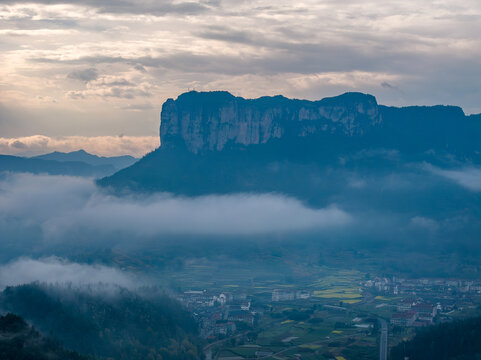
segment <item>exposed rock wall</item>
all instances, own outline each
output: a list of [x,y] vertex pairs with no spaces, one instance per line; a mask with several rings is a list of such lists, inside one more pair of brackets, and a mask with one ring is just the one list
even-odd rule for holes
[[317,133],[340,134],[347,136],[361,136],[371,128],[380,125],[382,121],[378,105],[374,96],[357,93],[347,93],[343,95],[318,101],[293,100],[280,96],[259,98],[251,100],[235,97],[227,92],[190,92],[180,95],[176,100],[170,99],[165,102],[162,109],[160,133],[162,146],[173,146],[183,144],[194,153],[205,151],[220,151],[230,142],[245,145],[265,143],[272,139],[287,136],[306,136]]

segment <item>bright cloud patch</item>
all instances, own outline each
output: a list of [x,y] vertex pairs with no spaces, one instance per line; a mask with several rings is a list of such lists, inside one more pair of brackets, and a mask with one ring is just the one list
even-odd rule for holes
[[46,239],[61,239],[73,233],[91,232],[97,235],[118,233],[127,234],[135,241],[140,237],[150,237],[158,235],[207,235],[244,236],[291,232],[318,231],[345,226],[351,222],[351,216],[335,206],[319,209],[309,208],[296,199],[278,195],[262,194],[240,194],[221,196],[205,196],[193,198],[179,197],[168,194],[159,194],[146,197],[138,196],[116,197],[107,195],[99,191],[90,180],[57,176],[12,175],[0,183],[0,226],[3,220],[7,224],[17,223],[21,226],[40,226]]
[[430,166],[428,169],[435,174],[439,175],[445,178],[455,182],[460,185],[472,191],[477,192],[481,191],[481,168],[466,168],[455,170],[445,170]]
[[51,257],[38,260],[27,258],[22,258],[0,267],[0,290],[8,286],[12,286],[37,282],[53,284],[71,284],[79,286],[99,283],[111,285],[115,285],[127,288],[133,288],[137,286],[133,277],[117,269],[105,266],[74,263],[55,257]]

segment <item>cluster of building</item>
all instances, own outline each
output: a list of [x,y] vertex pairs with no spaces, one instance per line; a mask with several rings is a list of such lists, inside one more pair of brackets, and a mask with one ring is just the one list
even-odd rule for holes
[[262,315],[263,311],[260,309],[252,309],[250,300],[244,293],[236,294],[229,293],[213,294],[204,291],[187,291],[177,296],[178,300],[182,303],[193,313],[199,324],[201,336],[205,338],[214,337],[221,335],[228,335],[236,331],[241,323],[252,327],[257,316]]
[[289,301],[293,300],[306,299],[310,298],[313,294],[309,291],[303,290],[291,290],[293,291],[285,290],[274,290],[272,293],[272,302]]
[[404,327],[417,326],[426,326],[431,324],[437,320],[441,321],[448,320],[452,311],[458,309],[475,306],[481,302],[481,282],[468,280],[456,279],[406,279],[394,277],[392,278],[377,278],[366,281],[362,284],[364,290],[379,295],[393,295],[402,299],[395,305],[397,311],[392,315],[391,324]]
[[392,294],[396,295],[411,294],[427,292],[435,292],[447,294],[458,293],[466,294],[481,295],[481,281],[477,281],[457,279],[407,279],[396,277],[389,278],[385,277],[366,281],[362,284],[364,287],[374,289],[381,293]]
[[404,327],[408,327],[413,326],[418,327],[427,326],[433,324],[434,320],[437,314],[440,309],[440,305],[435,305],[428,303],[419,303],[413,300],[406,299],[401,302],[401,304],[397,306],[398,312],[394,313],[391,318],[391,324]]

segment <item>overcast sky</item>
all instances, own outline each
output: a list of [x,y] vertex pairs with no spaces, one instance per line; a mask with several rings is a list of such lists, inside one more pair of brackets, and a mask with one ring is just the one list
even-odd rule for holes
[[[66,150],[78,148],[79,137],[97,136],[96,142],[114,143],[117,150],[93,147],[90,151],[104,154],[132,152],[131,148],[117,148],[123,141],[111,141],[112,137],[129,136],[135,142],[137,135],[142,148],[158,146],[158,129],[161,104],[167,99],[188,90],[227,90],[236,95],[247,97],[276,94],[313,100],[350,91],[360,91],[374,94],[380,103],[392,105],[423,104],[452,104],[462,106],[466,113],[480,113],[481,107],[481,2],[477,0],[298,0],[205,0],[188,2],[168,0],[34,0],[30,1],[0,0],[0,139],[43,135],[54,143],[73,141]],[[9,147],[6,152],[21,152],[30,150]]]

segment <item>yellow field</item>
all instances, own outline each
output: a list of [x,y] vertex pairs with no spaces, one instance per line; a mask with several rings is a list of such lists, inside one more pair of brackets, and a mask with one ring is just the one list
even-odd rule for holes
[[360,302],[363,300],[357,299],[352,299],[350,300],[343,300],[342,299],[343,303],[350,304],[355,304]]
[[331,299],[331,298],[335,299],[346,300],[358,299],[362,298],[362,295],[358,293],[349,293],[343,292],[333,293],[329,293],[319,292],[318,294],[314,294],[314,297]]
[[376,300],[387,301],[392,301],[400,299],[399,297],[395,297],[391,298],[382,296],[376,296],[375,298]]

